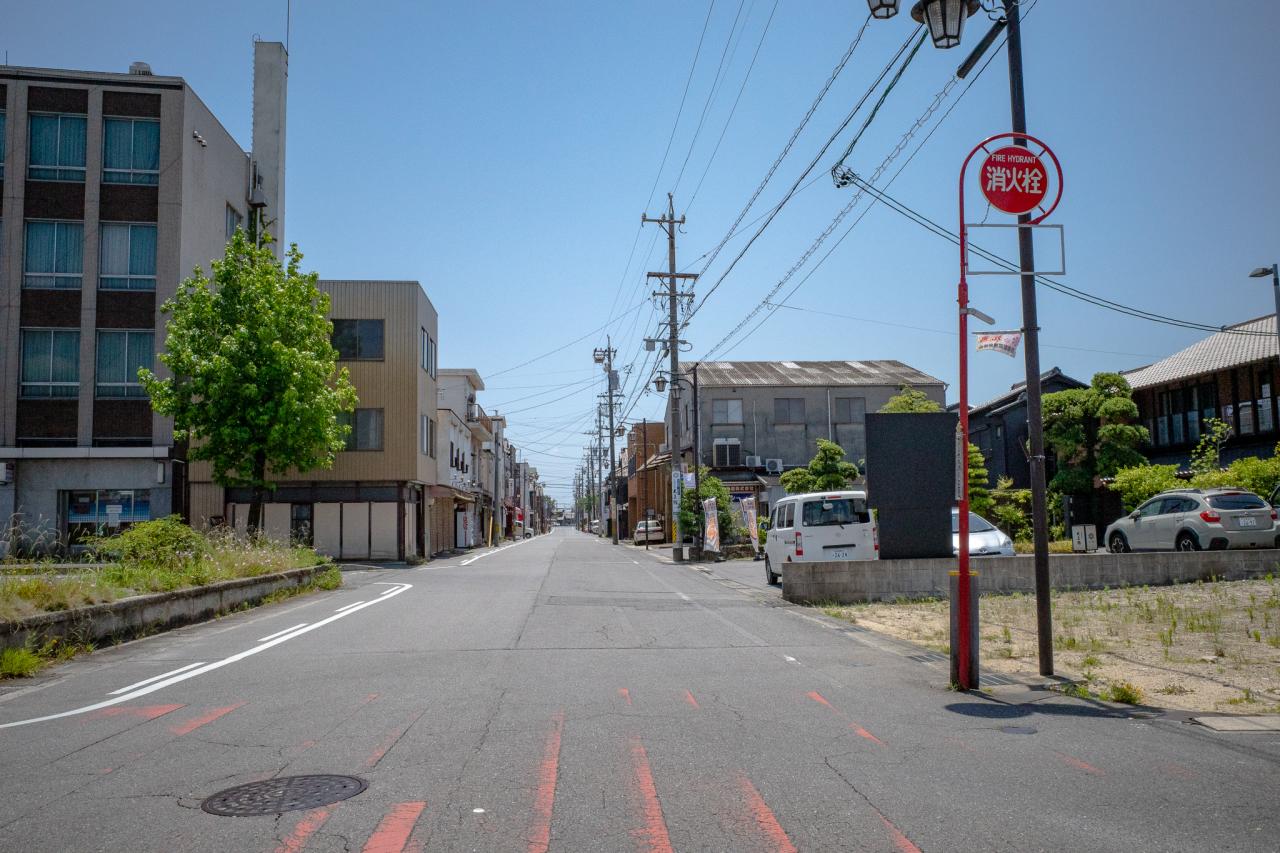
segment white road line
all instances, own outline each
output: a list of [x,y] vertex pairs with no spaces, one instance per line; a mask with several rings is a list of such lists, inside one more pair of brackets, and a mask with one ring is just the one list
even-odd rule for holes
[[522,545],[528,542],[535,541],[532,539],[525,539],[525,540],[500,547],[484,553],[472,558],[463,561],[458,565],[467,566],[475,562],[497,553]]
[[352,608],[358,607],[359,605],[367,603],[363,601],[358,601],[335,610],[335,613],[341,613]]
[[783,655],[784,659],[789,662],[797,662],[797,659],[793,657],[788,655]]
[[380,593],[380,596],[384,596],[389,594],[394,590],[390,589]]
[[115,695],[127,692],[134,689],[199,666],[203,665],[204,662],[196,662],[171,671],[157,675],[111,692],[107,695]]
[[639,562],[635,560],[630,561],[635,565],[639,565]]
[[307,625],[309,623],[301,623],[296,625],[269,635],[258,640],[258,642],[266,642],[287,633]]
[[380,597],[338,613],[312,624],[220,660],[181,672],[137,689],[113,699],[50,715],[0,724],[0,729],[10,728],[79,715],[120,704],[237,662],[355,613],[364,608],[390,600],[400,593],[412,588],[411,584],[404,583],[394,584],[375,582],[382,585],[390,585],[398,587],[395,594],[384,598]]

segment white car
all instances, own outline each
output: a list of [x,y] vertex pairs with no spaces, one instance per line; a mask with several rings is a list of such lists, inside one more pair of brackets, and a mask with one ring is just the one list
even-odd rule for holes
[[647,520],[638,523],[633,534],[633,543],[654,542],[665,542],[666,538],[663,528],[663,522],[660,520]]
[[770,513],[770,524],[765,543],[765,570],[767,583],[777,584],[788,562],[828,562],[878,559],[878,535],[863,491],[835,491],[837,492],[790,495],[776,502]]
[[[1013,542],[1009,536],[978,514],[970,512],[969,547],[971,556],[1016,556]],[[953,508],[951,512],[953,540],[953,555],[958,555],[959,537],[959,513],[957,508]]]

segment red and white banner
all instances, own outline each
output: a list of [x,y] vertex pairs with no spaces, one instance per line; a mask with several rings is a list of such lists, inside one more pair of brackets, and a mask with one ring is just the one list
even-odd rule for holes
[[720,552],[720,539],[717,501],[714,497],[703,500],[704,527],[703,550]]
[[998,352],[1015,358],[1022,338],[1020,331],[1012,333],[992,333],[977,335],[976,351],[982,351],[986,350]]

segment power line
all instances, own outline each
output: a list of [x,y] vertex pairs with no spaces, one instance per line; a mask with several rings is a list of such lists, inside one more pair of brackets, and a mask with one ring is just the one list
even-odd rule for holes
[[526,366],[570,347],[605,329],[613,322],[642,307],[646,303],[642,302],[637,303],[615,318],[577,338],[551,350],[520,363],[491,374],[489,378],[494,378]]

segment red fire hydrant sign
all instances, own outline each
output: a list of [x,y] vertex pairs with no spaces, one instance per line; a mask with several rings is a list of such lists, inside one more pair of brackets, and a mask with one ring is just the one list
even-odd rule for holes
[[1016,215],[1030,212],[1040,205],[1046,195],[1048,186],[1047,171],[1040,157],[1021,146],[1006,146],[990,154],[982,164],[980,174],[982,192],[990,204],[1003,212]]

